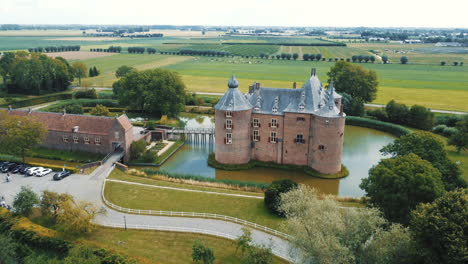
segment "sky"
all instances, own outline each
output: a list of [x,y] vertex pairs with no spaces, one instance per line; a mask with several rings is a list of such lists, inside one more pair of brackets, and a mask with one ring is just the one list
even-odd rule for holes
[[430,0],[309,0],[209,0],[88,0],[0,0],[0,24],[110,24],[167,25],[250,26],[282,26],[315,27],[327,26],[338,27],[354,27],[358,26],[373,27],[433,27],[468,28],[468,0],[446,0],[440,1]]

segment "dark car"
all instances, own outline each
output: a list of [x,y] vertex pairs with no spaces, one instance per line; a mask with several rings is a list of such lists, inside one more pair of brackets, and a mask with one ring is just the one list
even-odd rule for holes
[[26,174],[27,170],[31,168],[30,166],[24,165],[24,167],[22,167],[19,171],[20,174]]
[[14,168],[17,165],[14,163],[9,163],[5,165],[4,165],[1,170],[2,173],[6,173],[10,171],[10,169]]
[[65,171],[56,172],[58,173],[54,174],[53,179],[56,180],[60,180],[70,175],[71,175],[70,171],[63,170]]
[[19,173],[21,169],[22,168],[26,166],[26,165],[21,164],[17,164],[16,166],[11,167],[9,171],[12,173]]

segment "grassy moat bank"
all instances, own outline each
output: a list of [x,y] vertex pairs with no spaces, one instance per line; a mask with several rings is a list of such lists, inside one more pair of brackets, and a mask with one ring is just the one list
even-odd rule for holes
[[214,153],[210,153],[208,157],[208,165],[212,167],[217,169],[230,171],[245,170],[251,169],[256,167],[269,168],[289,170],[303,172],[311,176],[323,179],[340,179],[345,177],[349,175],[349,172],[345,166],[341,164],[341,171],[337,173],[333,174],[324,174],[320,173],[313,169],[307,166],[289,165],[273,163],[274,162],[265,162],[256,160],[252,160],[245,164],[226,164],[220,163],[216,161]]

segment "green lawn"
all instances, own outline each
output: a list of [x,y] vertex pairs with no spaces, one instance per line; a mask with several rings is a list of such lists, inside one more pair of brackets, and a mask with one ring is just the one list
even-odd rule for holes
[[[86,238],[86,242],[96,246],[103,247],[122,254],[126,256],[136,258],[140,264],[160,263],[167,264],[192,263],[191,255],[193,242],[199,240],[204,241],[207,246],[213,248],[215,257],[215,263],[224,264],[235,264],[240,263],[240,251],[235,255],[235,244],[230,240],[205,235],[186,233],[167,232],[155,231],[129,230],[125,231],[121,229],[100,228],[90,236]],[[275,257],[273,264],[288,263],[285,261]]]
[[201,193],[197,193],[182,191],[157,189],[150,187],[134,186],[126,184],[113,182],[106,182],[105,196],[111,203],[127,208],[154,210],[211,213],[230,216],[238,218],[279,230],[283,220],[269,213],[266,208],[262,199],[235,197],[221,195]]
[[47,159],[55,160],[59,160],[69,162],[78,162],[85,163],[102,160],[105,156],[104,154],[84,152],[80,151],[75,151],[61,150],[42,148],[38,147],[31,150],[31,157]]

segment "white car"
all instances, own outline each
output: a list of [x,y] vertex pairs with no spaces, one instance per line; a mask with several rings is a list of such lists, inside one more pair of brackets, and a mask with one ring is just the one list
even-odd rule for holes
[[34,175],[38,177],[42,177],[52,172],[52,170],[48,168],[43,168],[34,172]]
[[25,174],[28,176],[32,176],[36,173],[35,172],[41,169],[45,169],[42,167],[31,167],[33,168],[29,168],[26,172]]

